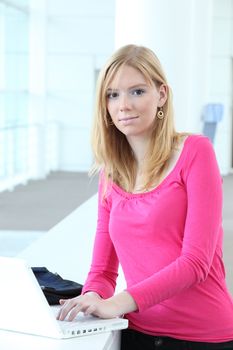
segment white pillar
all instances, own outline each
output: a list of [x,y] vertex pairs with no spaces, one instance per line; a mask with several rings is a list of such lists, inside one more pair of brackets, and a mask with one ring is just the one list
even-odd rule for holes
[[47,7],[46,0],[30,0],[29,45],[29,122],[31,126],[29,130],[30,137],[29,138],[29,148],[31,151],[29,156],[30,172],[30,177],[39,178],[44,177],[48,171],[46,161],[47,146],[46,141],[46,97],[47,93],[46,84],[46,61],[47,47],[46,43],[47,41],[46,37],[47,31]]
[[116,48],[126,44],[133,43],[150,47],[157,55],[161,61],[165,71],[174,96],[175,116],[176,126],[178,130],[196,132],[201,132],[201,121],[200,121],[202,106],[207,102],[208,96],[208,65],[210,46],[211,20],[211,0],[178,0],[174,1],[170,0],[116,0],[116,28],[115,44]]
[[[0,3],[0,93],[1,91],[2,93],[5,88],[5,5]],[[5,95],[1,94],[0,97],[0,127],[4,127],[5,123],[5,107],[4,109],[5,102],[5,98],[4,100]],[[0,132],[0,138],[3,136]],[[0,146],[1,144],[1,139],[0,140]]]

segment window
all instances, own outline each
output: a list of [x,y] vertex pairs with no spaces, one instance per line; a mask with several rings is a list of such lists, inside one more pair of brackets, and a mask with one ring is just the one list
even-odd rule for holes
[[27,126],[28,122],[29,80],[29,25],[28,0],[20,1],[20,7],[13,2],[9,3],[2,0],[0,3],[0,89],[0,147],[1,151],[0,164],[0,178],[2,184],[10,181],[19,176],[23,176],[27,171],[27,150],[28,130]]

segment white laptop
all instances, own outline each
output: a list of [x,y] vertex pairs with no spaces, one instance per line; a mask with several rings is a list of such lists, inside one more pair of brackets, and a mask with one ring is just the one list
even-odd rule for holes
[[77,315],[76,319],[72,322],[55,320],[60,306],[54,307],[49,305],[31,269],[23,259],[7,257],[0,257],[0,328],[1,329],[56,338],[68,338],[94,334],[127,328],[128,326],[128,321],[122,318],[106,319],[102,319],[92,316],[85,316],[81,313]]

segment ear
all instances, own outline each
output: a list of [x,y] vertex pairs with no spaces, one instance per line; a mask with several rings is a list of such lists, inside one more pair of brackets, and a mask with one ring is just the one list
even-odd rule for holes
[[168,94],[168,86],[164,84],[161,84],[159,88],[159,96],[158,107],[161,107],[166,103]]

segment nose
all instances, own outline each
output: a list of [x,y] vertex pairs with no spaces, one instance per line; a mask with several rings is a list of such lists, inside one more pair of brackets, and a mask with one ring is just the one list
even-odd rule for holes
[[128,96],[126,95],[128,94],[123,94],[120,96],[119,103],[119,108],[121,112],[129,110],[131,107],[130,100]]

